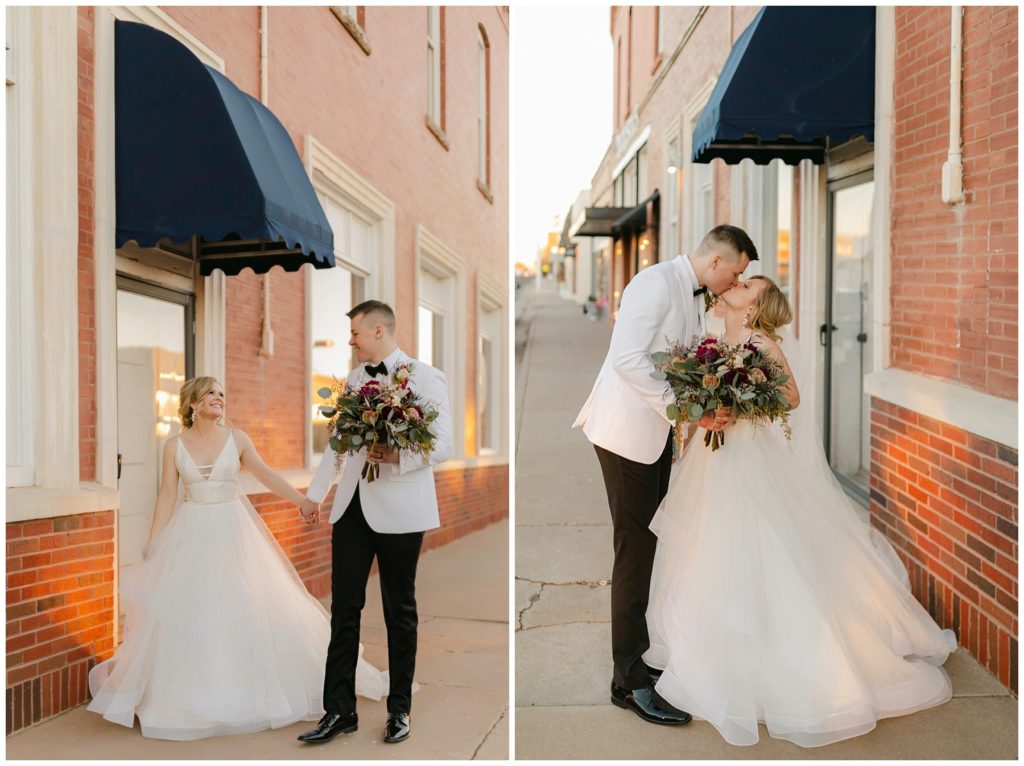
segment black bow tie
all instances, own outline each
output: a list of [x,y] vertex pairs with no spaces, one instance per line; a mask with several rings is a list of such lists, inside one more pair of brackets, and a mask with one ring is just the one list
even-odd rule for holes
[[705,285],[693,290],[693,296],[695,297],[699,295],[707,293],[707,288]]
[[387,375],[387,370],[385,364],[382,362],[374,366],[366,365],[364,369],[370,377],[375,377],[378,375]]

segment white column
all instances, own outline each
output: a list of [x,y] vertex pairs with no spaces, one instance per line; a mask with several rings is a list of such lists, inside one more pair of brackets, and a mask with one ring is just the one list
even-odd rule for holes
[[32,106],[34,139],[33,174],[33,252],[24,254],[36,263],[36,287],[41,298],[36,305],[36,330],[39,339],[37,359],[41,391],[37,419],[37,484],[47,488],[68,489],[79,487],[78,315],[77,295],[78,281],[78,115],[77,7],[37,7],[33,9],[33,70],[38,87],[33,89]]

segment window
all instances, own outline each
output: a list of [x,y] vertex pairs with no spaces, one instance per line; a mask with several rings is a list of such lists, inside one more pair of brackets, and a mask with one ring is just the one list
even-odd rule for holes
[[438,128],[442,128],[441,55],[441,9],[437,6],[427,7],[427,52],[428,94],[427,115],[430,121]]
[[655,6],[655,56],[656,64],[660,62],[664,49],[663,11],[661,6]]
[[[663,256],[668,259],[679,253],[679,184],[681,177],[679,170],[679,140],[678,135],[674,135],[667,144],[666,158],[666,169],[664,213],[663,217],[666,222],[665,246]],[[678,133],[678,122],[675,126],[675,132]]]
[[[466,433],[465,403],[467,399],[465,382],[467,356],[474,354],[476,344],[466,329],[464,261],[458,255],[419,224],[416,228],[416,358],[443,371],[448,380],[453,432],[456,436],[454,444],[454,458],[464,457],[467,449],[466,439],[459,436]],[[468,449],[474,449],[470,440]]]
[[648,161],[647,163],[648,153],[647,144],[645,144],[637,151],[636,166],[636,204],[648,196]]
[[357,363],[349,344],[351,321],[346,315],[352,307],[365,300],[365,278],[342,265],[331,269],[317,269],[312,271],[312,289],[310,294],[312,306],[311,328],[312,338],[311,358],[312,422],[312,450],[314,454],[323,453],[327,444],[326,419],[320,415],[319,406],[325,402],[316,392],[322,387],[333,387],[335,380],[343,380]]
[[478,145],[478,179],[485,191],[490,189],[490,160],[489,121],[490,114],[489,91],[490,76],[489,65],[489,44],[482,26],[477,33],[477,123]]
[[326,446],[326,420],[320,416],[318,407],[324,400],[315,392],[324,387],[332,387],[335,379],[342,380],[358,364],[349,344],[351,321],[346,315],[350,309],[368,298],[384,298],[379,288],[381,267],[379,239],[379,227],[353,202],[344,203],[321,193],[320,199],[334,234],[336,268],[329,269],[310,269],[308,277],[310,345],[310,409],[312,454],[323,453]]
[[689,251],[693,252],[703,237],[715,224],[714,195],[714,169],[710,163],[694,163],[690,165],[692,178],[691,191],[691,230],[689,234]]
[[502,407],[501,396],[501,366],[499,354],[502,347],[501,340],[501,310],[486,310],[481,306],[479,344],[477,366],[477,426],[478,450],[481,454],[500,452],[500,419]]
[[777,213],[776,244],[777,274],[778,284],[791,303],[793,298],[794,265],[791,254],[792,232],[793,228],[792,207],[794,190],[793,167],[776,159],[773,163],[778,163],[777,172]]

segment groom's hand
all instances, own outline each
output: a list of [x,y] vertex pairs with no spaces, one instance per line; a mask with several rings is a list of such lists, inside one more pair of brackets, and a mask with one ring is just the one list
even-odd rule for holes
[[393,447],[386,449],[381,444],[375,444],[368,452],[368,458],[369,462],[399,464],[399,450]]
[[300,506],[299,510],[304,521],[309,524],[318,525],[319,521],[319,504],[307,498],[305,498]]

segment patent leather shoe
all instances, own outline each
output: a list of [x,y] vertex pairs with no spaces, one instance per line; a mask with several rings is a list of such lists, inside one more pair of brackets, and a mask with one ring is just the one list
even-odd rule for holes
[[683,725],[688,723],[693,719],[690,714],[675,708],[665,701],[656,693],[653,684],[641,689],[629,690],[619,686],[613,682],[611,686],[611,702],[618,707],[631,710],[644,720],[652,723],[664,725]]
[[410,723],[410,717],[408,713],[401,713],[399,714],[389,714],[387,721],[384,736],[384,742],[389,743],[396,743],[404,740],[408,738],[411,730]]
[[655,682],[662,676],[663,670],[655,668],[645,664],[646,671],[653,681]]
[[329,741],[341,733],[349,734],[356,731],[358,727],[358,718],[356,712],[345,714],[328,713],[323,716],[315,728],[298,736],[299,741],[315,744]]

